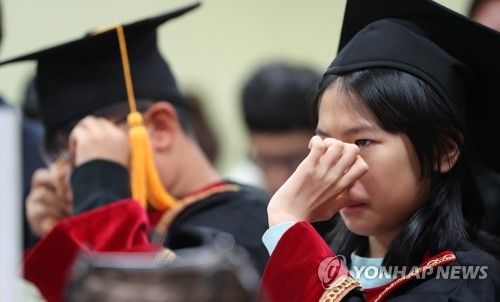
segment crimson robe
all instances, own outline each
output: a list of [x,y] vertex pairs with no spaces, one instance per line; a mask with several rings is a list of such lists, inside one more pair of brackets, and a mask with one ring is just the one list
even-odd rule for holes
[[[95,160],[78,167],[72,175],[73,199],[75,215],[58,223],[35,247],[27,256],[23,266],[25,278],[35,284],[48,302],[61,301],[75,259],[79,253],[112,252],[161,252],[164,248],[179,249],[213,243],[214,236],[222,232],[232,234],[237,244],[247,249],[257,268],[264,268],[269,255],[260,239],[267,228],[267,195],[262,191],[252,187],[228,182],[217,182],[181,198],[173,208],[167,212],[145,211],[136,201],[123,197],[128,195],[128,173],[124,167],[107,161]],[[157,233],[164,233],[164,237],[154,240],[150,236],[153,227]]]
[[[500,264],[489,254],[477,248],[468,241],[459,242],[454,251],[446,251],[425,260],[416,270],[398,278],[385,285],[374,288],[364,289],[349,274],[341,262],[309,223],[305,222],[299,222],[286,231],[278,243],[268,262],[261,284],[261,296],[265,297],[271,302],[282,302],[352,301],[417,301],[421,302],[440,301],[497,301],[500,296]],[[454,278],[440,278],[436,276],[437,267],[456,266],[459,272],[462,268],[475,267],[483,268],[487,275],[479,274],[474,278],[459,275]]]

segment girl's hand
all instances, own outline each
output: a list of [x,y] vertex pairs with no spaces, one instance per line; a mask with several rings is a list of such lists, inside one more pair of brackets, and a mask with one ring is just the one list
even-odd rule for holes
[[290,177],[273,196],[268,206],[269,223],[270,227],[285,221],[319,221],[329,219],[343,207],[347,201],[342,198],[338,198],[344,190],[368,171],[368,166],[359,155],[359,149],[356,145],[344,143],[335,139],[329,138],[322,140],[319,136],[314,136],[309,143],[309,154]]

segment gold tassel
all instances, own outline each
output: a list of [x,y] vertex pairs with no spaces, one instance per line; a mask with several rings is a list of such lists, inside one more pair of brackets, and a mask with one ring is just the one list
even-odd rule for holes
[[176,199],[174,198],[164,190],[161,181],[157,172],[156,166],[154,160],[150,152],[149,155],[146,159],[147,178],[148,190],[148,199],[151,205],[160,211],[169,209],[173,207],[176,203]]
[[131,148],[131,184],[132,196],[145,208],[147,208],[147,203],[149,199],[150,204],[158,210],[168,210],[176,203],[176,199],[171,196],[164,188],[160,180],[151,151],[147,131],[143,124],[143,119],[141,113],[137,112],[131,77],[124,32],[123,28],[120,24],[116,29],[117,31],[127,92],[130,110],[127,120],[130,128],[129,133]]
[[142,115],[138,112],[131,112],[127,118],[129,127],[129,136],[131,148],[131,157],[130,164],[132,173],[131,174],[131,185],[132,197],[140,203],[145,209],[147,206],[147,184],[146,175],[147,173],[146,168],[147,148],[149,148],[148,138],[146,130],[142,123]]

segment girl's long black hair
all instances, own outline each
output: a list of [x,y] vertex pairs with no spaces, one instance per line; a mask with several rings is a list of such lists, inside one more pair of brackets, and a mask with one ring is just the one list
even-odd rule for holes
[[[382,129],[393,134],[399,133],[406,134],[411,141],[419,159],[422,178],[430,178],[431,186],[427,200],[422,207],[413,214],[403,229],[392,242],[384,259],[383,265],[412,266],[419,265],[426,253],[433,255],[443,251],[453,249],[459,240],[466,238],[474,239],[476,235],[484,212],[484,208],[477,184],[474,167],[473,155],[470,149],[467,135],[453,111],[452,107],[427,84],[418,78],[402,71],[383,68],[375,68],[354,72],[339,76],[332,75],[323,77],[313,98],[313,122],[317,124],[320,101],[324,91],[335,83],[340,91],[352,96],[353,102],[360,101],[370,110],[375,120]],[[331,234],[333,250],[339,255],[349,255],[355,251],[362,255],[368,247],[367,237],[357,235],[349,231],[340,218]],[[459,151],[459,157],[455,165],[448,173],[442,174],[433,167],[440,166],[440,159],[456,146]]]

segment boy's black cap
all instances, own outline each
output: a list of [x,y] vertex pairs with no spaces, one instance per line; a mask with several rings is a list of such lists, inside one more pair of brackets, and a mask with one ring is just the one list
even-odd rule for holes
[[[44,125],[49,132],[59,128],[69,122],[77,120],[97,109],[119,102],[127,102],[127,96],[119,45],[117,34],[116,30],[104,30],[100,32],[91,33],[80,39],[5,61],[0,62],[0,65],[21,61],[34,60],[38,61],[37,70],[37,88],[40,100],[40,109]],[[156,17],[146,19],[123,26],[127,47],[134,93],[137,99],[167,100],[178,106],[185,106],[186,102],[177,87],[175,79],[167,63],[158,50],[156,30],[158,26],[198,7],[201,3],[196,3]]]
[[465,125],[472,139],[479,157],[484,165],[500,172],[500,158],[498,154],[500,143],[495,134],[500,127],[500,33],[499,33],[430,0],[413,0],[409,1],[393,0],[348,0],[344,18],[338,55],[326,71],[325,75],[334,74],[339,75],[367,68],[394,68],[413,74],[431,85],[446,101],[445,106],[450,106]]

